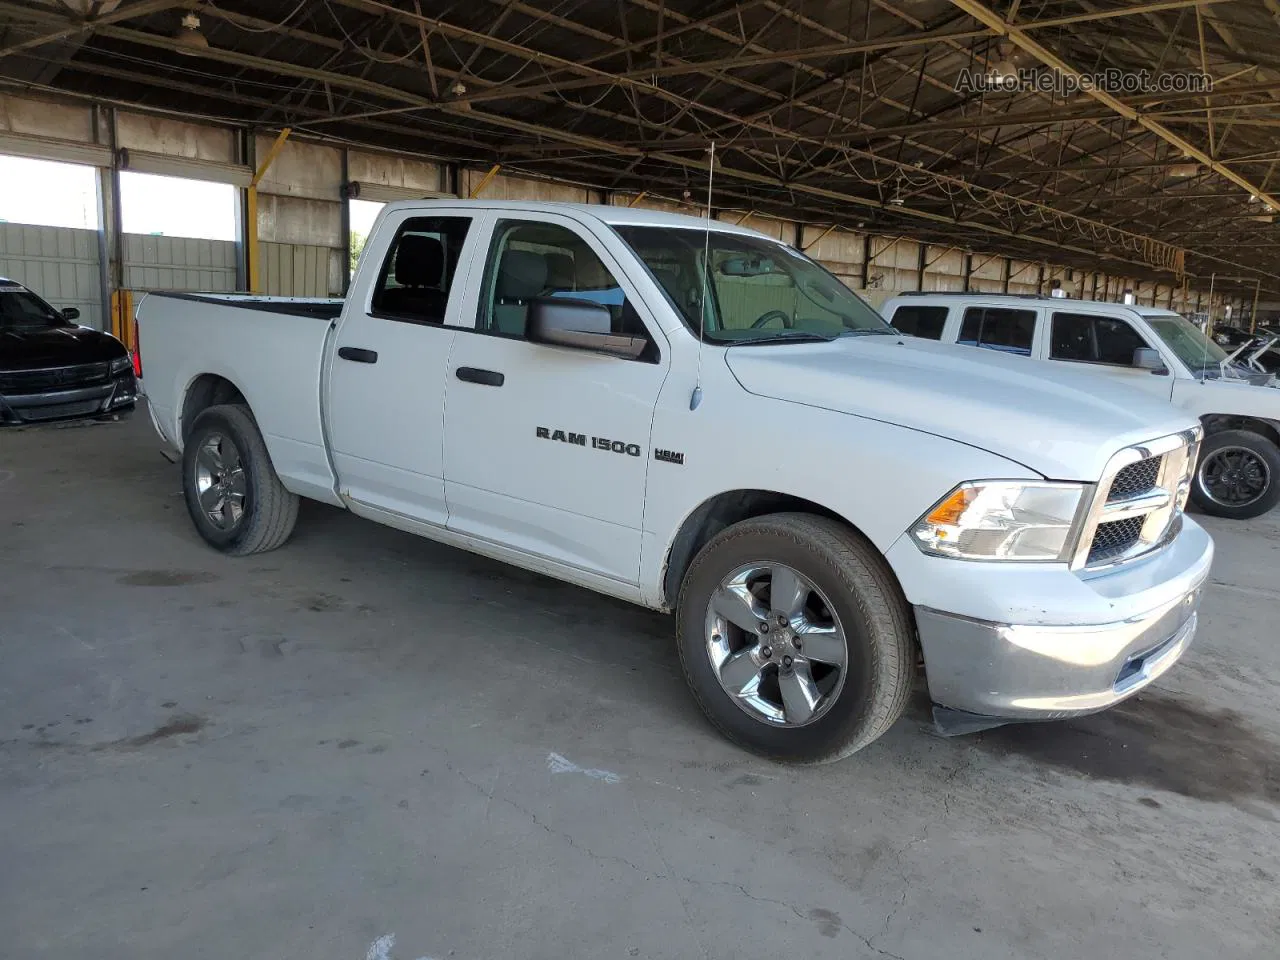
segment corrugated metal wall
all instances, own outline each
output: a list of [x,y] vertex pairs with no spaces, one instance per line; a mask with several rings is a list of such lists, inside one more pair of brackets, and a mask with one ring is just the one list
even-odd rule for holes
[[91,230],[10,224],[0,224],[0,275],[24,283],[58,308],[75,307],[80,310],[80,323],[102,330],[104,325],[98,234]]
[[124,234],[124,284],[127,289],[138,291],[165,290],[179,290],[213,292],[230,292],[236,290],[236,246],[235,242],[159,236]]
[[311,245],[262,242],[260,246],[263,289],[272,296],[285,296],[328,297],[331,292],[331,263],[333,251],[329,248]]

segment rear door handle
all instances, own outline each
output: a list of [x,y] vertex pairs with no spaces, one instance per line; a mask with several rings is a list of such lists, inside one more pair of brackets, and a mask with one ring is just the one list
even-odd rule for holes
[[505,380],[504,374],[496,371],[469,367],[457,367],[455,376],[460,380],[467,382],[496,387],[501,387]]
[[364,348],[352,347],[340,347],[338,351],[338,356],[343,359],[363,363],[376,363],[378,358],[378,352]]

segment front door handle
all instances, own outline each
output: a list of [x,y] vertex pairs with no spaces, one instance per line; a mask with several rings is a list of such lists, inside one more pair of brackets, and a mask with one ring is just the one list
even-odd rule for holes
[[378,358],[378,352],[364,348],[352,347],[341,347],[338,351],[338,356],[343,359],[363,363],[376,363]]
[[455,376],[460,380],[467,382],[497,387],[501,387],[505,380],[504,374],[496,371],[470,367],[457,367]]

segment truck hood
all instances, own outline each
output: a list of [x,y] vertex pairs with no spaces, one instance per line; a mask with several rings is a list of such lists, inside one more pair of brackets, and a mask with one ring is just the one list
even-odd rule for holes
[[1196,421],[1144,392],[1089,375],[979,348],[950,345],[909,337],[872,335],[842,337],[829,343],[740,345],[726,349],[725,362],[744,389],[754,394],[868,418],[951,439],[1004,457],[1054,480],[1097,481],[1107,460],[1123,447],[1190,428]]
[[1222,414],[1257,417],[1275,422],[1280,421],[1280,380],[1274,377],[1262,384],[1252,384],[1246,381],[1218,379],[1191,380],[1179,379],[1174,384],[1174,402],[1191,412],[1201,414]]

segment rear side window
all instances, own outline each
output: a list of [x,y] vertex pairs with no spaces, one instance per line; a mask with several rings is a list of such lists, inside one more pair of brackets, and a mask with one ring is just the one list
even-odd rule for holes
[[1054,313],[1052,320],[1051,344],[1050,355],[1052,359],[1069,361],[1099,363],[1124,366],[1132,366],[1136,349],[1149,346],[1126,321],[1116,318],[1068,313]]
[[972,307],[966,310],[958,343],[966,345],[983,347],[1023,356],[1030,356],[1034,337],[1036,314],[1035,310],[1020,310],[1004,308]]
[[389,319],[420,323],[442,324],[459,257],[471,222],[468,217],[418,217],[406,220],[398,230],[381,269],[372,300],[372,314]]
[[948,307],[941,306],[903,305],[897,308],[891,320],[892,326],[902,333],[928,339],[941,340],[948,313]]

